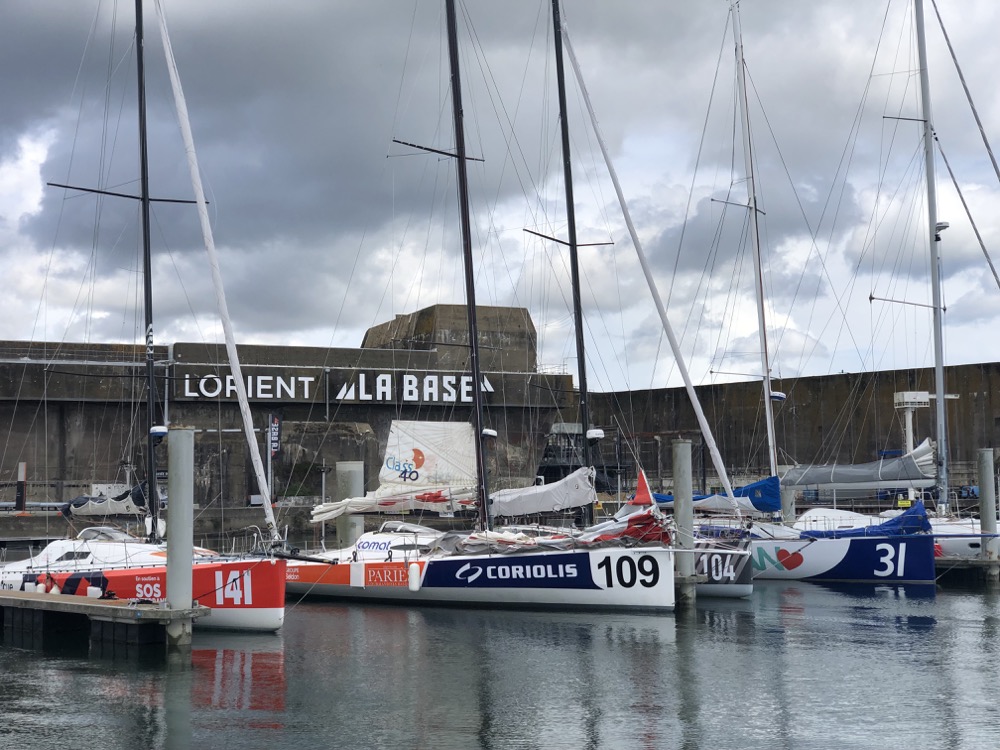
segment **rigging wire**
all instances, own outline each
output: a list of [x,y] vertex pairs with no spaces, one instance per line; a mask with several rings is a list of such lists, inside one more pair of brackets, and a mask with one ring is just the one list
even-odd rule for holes
[[999,182],[1000,180],[1000,169],[989,141],[965,78],[961,67],[958,62],[957,57],[937,6],[936,0],[931,0],[937,18],[945,41],[962,85],[988,154]]
[[985,244],[984,240],[974,219],[963,192],[956,177],[949,161],[940,143],[936,131],[932,136],[952,181],[953,185],[965,211],[987,263],[998,286],[1000,289],[1000,277]]

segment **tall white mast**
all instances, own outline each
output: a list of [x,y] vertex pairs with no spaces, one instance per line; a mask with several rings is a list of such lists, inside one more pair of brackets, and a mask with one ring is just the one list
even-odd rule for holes
[[752,158],[749,113],[747,104],[744,57],[738,5],[738,0],[731,0],[731,11],[735,44],[737,79],[746,174],[750,228],[753,251],[763,388],[763,396],[771,477],[777,475],[777,453],[773,413],[769,355],[767,339],[764,290],[760,247],[754,171]]
[[703,438],[726,494],[738,518],[741,514],[734,497],[732,487],[721,456],[691,379],[676,337],[669,322],[664,305],[630,213],[619,179],[597,119],[589,93],[564,19],[562,23],[563,40],[596,138],[604,159],[618,199],[626,225],[664,330],[702,433]]
[[[246,382],[243,376],[221,275],[221,270],[210,221],[186,103],[167,27],[165,13],[160,0],[156,0],[162,42],[166,57],[167,65],[193,189],[195,193],[204,244],[208,258],[231,371],[236,389],[238,402],[259,491],[264,498],[265,521],[272,544],[277,547],[283,541],[275,520],[268,480],[265,475],[246,390]],[[270,424],[265,442],[269,444]]]
[[931,112],[923,6],[923,0],[915,0],[915,18],[922,111],[928,223],[930,244],[933,327],[935,366],[935,400],[937,449],[936,453],[938,498],[937,511],[943,514],[949,512],[947,457],[948,453],[943,355],[942,310],[939,248],[941,228],[938,224],[937,215],[933,141],[934,135]]

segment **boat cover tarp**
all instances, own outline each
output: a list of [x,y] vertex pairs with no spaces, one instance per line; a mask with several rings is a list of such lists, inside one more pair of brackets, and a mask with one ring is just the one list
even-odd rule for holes
[[805,489],[830,489],[834,490],[867,489],[920,488],[933,486],[935,482],[935,466],[934,449],[929,440],[925,440],[911,452],[900,457],[886,458],[864,464],[842,464],[808,465],[792,467],[781,478],[781,487]]
[[[750,534],[753,538],[764,539],[809,539],[897,536],[930,532],[932,528],[926,509],[921,501],[916,501],[912,507],[883,523],[849,528],[821,529],[801,529],[779,524],[760,522],[753,522],[749,527]],[[713,537],[731,533],[737,528],[734,524],[715,522],[708,524],[699,524],[696,531],[699,536]]]
[[888,520],[884,523],[849,529],[805,530],[800,532],[803,538],[847,538],[877,536],[896,536],[930,532],[932,528],[926,509],[922,502],[918,500],[909,508],[895,517]]
[[[781,483],[776,475],[748,484],[743,487],[733,488],[734,497],[740,510],[746,512],[776,513],[781,511],[781,500],[780,495]],[[711,494],[693,496],[693,508],[705,512],[732,512],[734,503],[726,495]],[[653,493],[654,498],[658,504],[672,507],[674,498],[668,494]]]
[[140,515],[146,512],[145,490],[146,482],[142,483],[113,497],[84,495],[74,498],[60,508],[60,512],[66,517],[89,517],[125,514],[132,515]]
[[379,474],[379,488],[362,496],[314,506],[311,522],[318,523],[333,519],[344,514],[374,511],[391,512],[426,510],[450,514],[459,509],[474,506],[476,497],[475,444],[473,427],[470,423],[436,422],[394,420],[391,425],[384,458]]
[[438,549],[454,554],[474,554],[497,553],[508,554],[580,548],[636,546],[653,544],[658,545],[670,544],[672,527],[669,517],[665,516],[656,506],[646,506],[622,518],[609,520],[583,529],[557,529],[550,527],[539,527],[534,531],[529,527],[513,527],[491,531],[478,531],[469,533],[447,532],[436,540],[435,545]]
[[543,485],[534,485],[522,488],[506,489],[491,493],[491,512],[492,516],[515,517],[539,513],[560,511],[588,505],[596,502],[595,477],[596,473],[594,467],[582,467],[558,481]]

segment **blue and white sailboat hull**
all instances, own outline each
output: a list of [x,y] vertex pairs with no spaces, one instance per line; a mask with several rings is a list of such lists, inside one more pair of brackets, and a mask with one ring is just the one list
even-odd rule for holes
[[931,535],[906,535],[902,536],[871,536],[847,538],[754,539],[751,545],[751,559],[755,578],[764,579],[870,583],[931,583],[935,582],[934,539]]
[[288,593],[326,598],[371,600],[414,605],[437,604],[499,608],[672,611],[675,602],[673,549],[663,546],[641,546],[629,548],[613,547],[586,550],[546,551],[510,554],[429,554],[397,549],[397,554],[378,556],[366,553],[355,555],[351,549],[329,554],[329,562],[289,560],[287,587]]

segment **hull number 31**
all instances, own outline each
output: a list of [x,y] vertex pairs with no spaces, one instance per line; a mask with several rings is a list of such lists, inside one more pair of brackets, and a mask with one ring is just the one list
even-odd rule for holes
[[876,550],[880,553],[879,566],[874,569],[874,575],[881,577],[888,577],[892,576],[901,577],[904,575],[906,550],[906,544],[902,542],[898,544],[898,558],[896,555],[896,550],[893,545],[886,543],[881,543],[876,546]]

